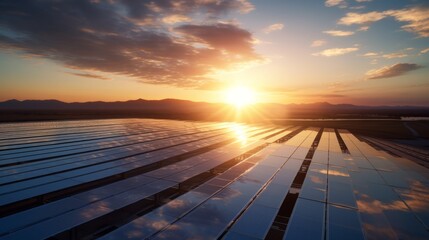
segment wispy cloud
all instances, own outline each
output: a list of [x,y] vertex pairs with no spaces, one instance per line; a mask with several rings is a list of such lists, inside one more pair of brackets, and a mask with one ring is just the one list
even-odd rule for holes
[[386,66],[378,69],[374,69],[367,72],[366,75],[366,79],[379,79],[390,78],[403,75],[411,71],[416,70],[420,68],[422,68],[422,66],[416,64],[410,63],[399,63],[390,66]]
[[408,53],[414,49],[412,48],[407,48],[400,50],[396,52],[385,54],[381,56],[388,59],[398,58],[401,58],[409,56],[409,54]]
[[346,8],[347,6],[347,4],[345,0],[326,0],[325,2],[325,6],[328,7],[329,7],[337,6],[341,8]]
[[374,12],[362,13],[348,13],[338,21],[338,24],[344,25],[363,24],[367,24],[378,21],[386,17],[385,13],[384,12],[380,12],[372,11]]
[[273,32],[274,31],[278,31],[283,29],[284,25],[281,23],[274,23],[276,24],[272,24],[266,27],[266,29],[265,27],[263,31],[268,34],[269,33]]
[[421,54],[425,54],[425,53],[429,52],[429,48],[427,48],[420,51]]
[[405,57],[410,56],[410,51],[414,50],[414,48],[407,48],[394,52],[389,53],[377,52],[368,52],[360,56],[366,57],[377,58],[384,58],[388,59],[401,58]]
[[[245,13],[255,9],[248,0],[200,0],[178,1],[173,0],[153,1],[65,1],[47,0],[38,2],[27,1],[3,0],[0,9],[0,25],[9,31],[0,31],[0,48],[18,50],[24,53],[53,60],[73,69],[113,73],[133,77],[141,82],[155,84],[165,84],[182,87],[193,88],[214,80],[208,76],[219,70],[237,69],[251,63],[258,62],[263,58],[254,51],[254,39],[251,33],[238,24],[222,21],[223,17],[228,17],[230,13]],[[79,76],[97,78],[97,76],[89,74],[74,74]],[[198,15],[198,19],[193,17]]]
[[357,31],[365,31],[369,30],[369,26],[364,26],[360,27]]
[[407,31],[415,33],[423,37],[429,37],[429,8],[415,7],[416,8],[411,8],[399,10],[389,11],[386,12],[387,15],[392,16],[398,21],[403,22],[409,23],[401,27],[403,29]]
[[383,57],[388,59],[399,58],[407,57],[408,55],[408,54],[401,52],[398,52],[394,53],[386,54],[382,55]]
[[349,8],[349,9],[358,10],[363,9],[366,7],[362,5],[360,6],[354,6]]
[[325,40],[321,39],[317,40],[314,40],[311,45],[311,47],[318,47],[326,45],[327,42]]
[[191,18],[187,16],[174,14],[172,15],[167,16],[163,18],[162,17],[162,21],[167,24],[174,24],[184,22],[190,22],[191,20]]
[[366,53],[361,56],[368,57],[374,57],[379,56],[379,54],[375,52],[368,52]]
[[66,72],[69,74],[81,77],[87,78],[91,78],[103,80],[109,80],[111,79],[100,75],[99,75],[87,73],[80,73]]
[[393,17],[397,21],[402,22],[406,22],[407,24],[400,27],[406,31],[415,33],[422,37],[429,37],[429,7],[414,7],[412,8],[408,8],[397,10],[391,10],[379,12],[375,11],[366,13],[356,13],[352,12],[348,13],[338,21],[338,24],[343,25],[351,25],[355,24],[362,25],[367,25],[381,20],[387,17]]
[[373,0],[356,0],[356,2],[362,3],[363,2],[370,2]]
[[333,48],[324,50],[320,52],[312,54],[315,56],[323,56],[327,57],[338,56],[346,54],[353,52],[360,50],[359,49],[355,47],[351,48]]
[[370,64],[374,65],[378,64],[378,59],[372,59],[370,62]]
[[324,33],[332,36],[340,36],[338,37],[350,36],[354,34],[354,32],[350,31],[346,31],[334,30],[330,30],[328,31],[324,31]]

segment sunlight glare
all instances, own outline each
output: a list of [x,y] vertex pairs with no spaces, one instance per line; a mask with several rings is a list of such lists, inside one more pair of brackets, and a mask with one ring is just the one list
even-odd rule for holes
[[226,93],[226,99],[227,103],[228,103],[237,107],[237,108],[241,108],[247,106],[256,102],[256,96],[253,90],[246,87],[240,86],[239,86],[228,89]]
[[245,129],[242,125],[234,123],[230,125],[230,129],[231,129],[233,134],[234,134],[237,141],[244,145],[247,143],[247,135]]

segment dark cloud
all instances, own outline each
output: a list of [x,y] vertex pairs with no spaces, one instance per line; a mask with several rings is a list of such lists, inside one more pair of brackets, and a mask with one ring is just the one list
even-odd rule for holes
[[[253,50],[251,33],[234,24],[220,23],[218,20],[230,11],[248,12],[253,6],[245,0],[191,0],[187,1],[171,0],[143,1],[126,0],[110,1],[94,0],[90,1],[76,0],[72,1],[42,0],[19,1],[13,0],[2,0],[0,4],[0,48],[20,50],[25,53],[58,61],[73,69],[94,70],[137,77],[142,82],[157,84],[168,84],[183,87],[197,87],[211,81],[207,75],[218,69],[229,68],[261,59]],[[204,25],[193,22],[172,28],[163,22],[163,18],[176,15],[185,16],[190,19],[197,13],[206,16]]]
[[176,30],[189,36],[194,36],[194,43],[205,43],[213,48],[225,50],[231,53],[237,54],[245,56],[256,57],[252,49],[252,41],[253,41],[251,33],[234,25],[228,24],[219,23],[212,25],[183,25],[176,28]]
[[212,18],[216,18],[222,15],[226,14],[232,10],[235,10],[244,13],[246,13],[254,9],[253,5],[246,0],[154,0],[120,0],[121,4],[125,7],[129,17],[133,18],[152,17],[160,16],[158,14],[191,14],[197,12],[203,12]]
[[389,78],[399,76],[411,71],[416,70],[420,68],[422,68],[422,66],[416,64],[406,63],[399,63],[390,66],[386,66],[379,69],[377,69],[371,70],[366,73],[367,79],[376,79]]
[[93,78],[103,80],[110,80],[109,78],[94,74],[86,73],[78,73],[68,72],[69,74],[81,77],[89,78]]

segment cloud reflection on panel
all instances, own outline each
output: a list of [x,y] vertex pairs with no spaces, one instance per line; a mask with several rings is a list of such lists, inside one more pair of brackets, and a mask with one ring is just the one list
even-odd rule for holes
[[[363,222],[363,227],[368,237],[372,239],[425,239],[427,233],[420,227],[422,223],[428,224],[429,193],[420,191],[422,188],[420,182],[416,181],[410,185],[410,190],[402,189],[393,189],[386,185],[358,186],[355,192],[357,199],[357,203]],[[413,229],[412,233],[406,229]]]
[[[216,238],[219,230],[223,228],[225,223],[230,221],[230,220],[236,213],[240,205],[239,202],[245,201],[247,194],[248,188],[247,184],[253,186],[256,184],[247,182],[242,178],[239,183],[235,185],[237,187],[229,187],[224,189],[202,205],[198,209],[187,215],[178,222],[170,226],[164,231],[157,235],[157,239],[211,239]],[[231,211],[225,211],[225,209],[229,209]]]

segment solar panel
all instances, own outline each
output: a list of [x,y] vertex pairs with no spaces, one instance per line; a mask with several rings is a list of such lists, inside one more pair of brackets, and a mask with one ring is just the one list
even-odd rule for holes
[[303,184],[300,194],[300,198],[305,198],[311,200],[325,202],[326,200],[327,182],[328,172],[327,165],[320,164],[316,163],[312,163],[309,168],[308,172]]
[[356,201],[354,195],[353,188],[350,176],[345,168],[334,166],[329,166],[328,171],[328,202],[332,204],[336,204],[353,208],[357,208]]
[[429,239],[429,170],[405,158],[401,158],[372,147],[365,139],[359,138],[345,130],[311,128],[307,129],[230,123],[210,123],[164,120],[139,119],[117,120],[56,122],[42,123],[0,124],[0,215],[0,239],[65,238],[138,239],[149,237],[155,239],[186,238],[262,239],[272,236],[273,229],[279,227],[277,238],[292,239]]
[[324,239],[325,223],[325,203],[299,198],[295,206],[289,223],[285,234],[283,239]]
[[226,235],[224,239],[234,239],[233,233],[238,233],[247,236],[253,237],[257,239],[263,239],[267,233],[277,213],[278,209],[255,203],[250,206],[243,214],[240,218],[231,228]]
[[361,239],[365,239],[357,210],[352,209],[334,205],[328,205],[328,209],[327,213],[328,215],[327,219],[328,223],[327,232],[327,239],[354,239],[358,240]]

